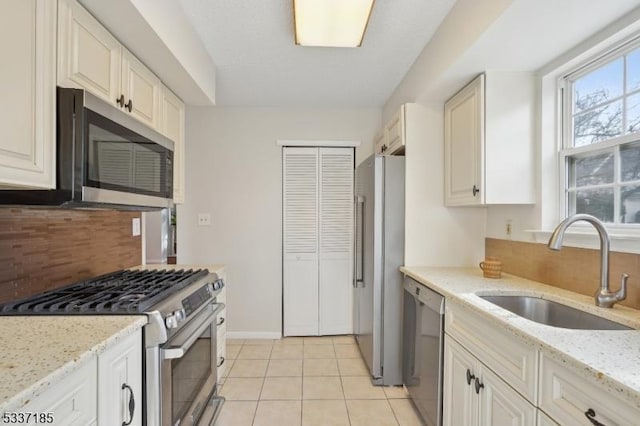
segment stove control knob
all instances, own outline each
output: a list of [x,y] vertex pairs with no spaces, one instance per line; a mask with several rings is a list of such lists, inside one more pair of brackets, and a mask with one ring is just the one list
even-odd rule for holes
[[224,287],[224,281],[221,279],[216,279],[213,284],[213,288],[214,290],[218,290]]
[[178,321],[177,317],[173,314],[169,315],[165,318],[165,324],[168,329],[178,328]]
[[185,309],[179,309],[174,312],[174,315],[177,319],[178,323],[183,322],[186,318],[186,314]]

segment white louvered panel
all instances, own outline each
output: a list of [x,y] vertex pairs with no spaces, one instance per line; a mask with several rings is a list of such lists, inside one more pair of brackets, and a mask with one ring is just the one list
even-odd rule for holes
[[156,193],[160,191],[161,157],[158,153],[140,146],[136,145],[134,149],[134,184],[135,188]]
[[132,180],[131,171],[132,154],[130,146],[124,143],[107,141],[94,141],[94,146],[97,146],[98,151],[97,168],[97,176],[94,175],[96,168],[90,172],[91,178],[102,183],[127,187],[131,187]]
[[320,254],[337,253],[351,254],[353,238],[353,184],[354,180],[353,149],[347,148],[336,148],[332,149],[321,149],[320,154],[321,169],[320,174]]
[[319,218],[320,224],[319,272],[319,335],[349,334],[353,332],[352,321],[352,276],[353,260],[352,256],[353,228],[353,195],[354,177],[353,148],[320,148]]
[[318,179],[317,148],[284,148],[284,185],[283,189],[284,205],[284,255],[317,254],[318,211],[318,204],[317,183]]

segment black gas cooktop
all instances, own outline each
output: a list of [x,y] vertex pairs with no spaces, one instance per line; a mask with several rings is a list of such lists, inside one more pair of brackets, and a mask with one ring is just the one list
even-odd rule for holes
[[181,289],[205,277],[210,273],[207,269],[193,270],[123,270],[108,274],[24,299],[0,305],[0,315],[57,315],[130,314],[143,313],[149,311],[151,307]]

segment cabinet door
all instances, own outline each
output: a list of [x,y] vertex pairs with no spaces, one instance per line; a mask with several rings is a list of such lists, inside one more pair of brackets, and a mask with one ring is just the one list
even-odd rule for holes
[[[443,408],[443,425],[448,426],[473,425],[477,424],[478,399],[473,388],[474,381],[478,368],[478,363],[472,355],[456,342],[448,336],[445,336],[444,363]],[[470,382],[469,384],[467,375],[469,375]]]
[[184,129],[185,107],[183,102],[167,88],[163,85],[161,90],[160,115],[160,132],[175,143],[174,147],[173,170],[174,175],[173,186],[173,198],[175,203],[180,204],[184,202],[184,194],[185,172],[184,163],[185,159],[184,154]]
[[[98,425],[120,425],[127,422],[133,426],[140,426],[142,422],[142,346],[141,331],[139,330],[101,354],[98,359]],[[133,414],[129,411],[132,400],[134,405]]]
[[384,154],[388,147],[386,143],[386,133],[383,128],[374,138],[374,150],[376,154]]
[[478,385],[473,384],[479,398],[479,425],[484,426],[535,426],[536,420],[536,408],[499,378],[487,368],[483,367],[478,378]]
[[482,204],[484,199],[483,185],[484,109],[484,75],[480,75],[451,99],[445,103],[445,204],[449,206]]
[[40,188],[46,189],[55,188],[56,184],[55,177],[55,78],[56,2],[48,0],[6,0],[2,3],[3,12],[0,16],[0,48],[5,58],[0,69],[0,91],[4,99],[0,106],[0,124],[3,134],[0,140],[0,186]]
[[153,128],[159,130],[159,113],[161,82],[147,67],[128,51],[122,47],[122,89],[125,99],[125,110],[140,121]]
[[95,18],[74,0],[60,0],[58,16],[58,85],[64,87],[72,87],[84,89],[112,104],[116,105],[116,100],[121,96],[121,45]]
[[[52,387],[18,411],[25,413],[50,413],[53,420],[53,425],[76,426],[96,425],[96,405],[97,395],[96,358],[94,355],[90,360]],[[32,417],[25,425],[35,425],[51,423],[38,418],[34,421]]]
[[387,142],[388,148],[386,153],[391,154],[395,154],[402,151],[405,145],[405,133],[404,104],[397,113],[392,118],[386,126],[385,131],[387,135]]

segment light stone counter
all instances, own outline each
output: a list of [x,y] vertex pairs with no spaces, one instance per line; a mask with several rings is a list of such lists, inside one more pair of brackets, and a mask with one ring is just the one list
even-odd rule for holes
[[18,410],[28,402],[56,384],[95,355],[99,354],[142,327],[148,322],[145,316],[0,316],[0,412]]
[[[596,381],[617,395],[640,407],[640,329],[640,311],[617,305],[612,310],[594,306],[594,298],[524,279],[504,274],[502,279],[484,279],[479,268],[401,267],[402,272],[441,294],[451,301],[482,315],[500,327],[527,340],[543,353],[559,361],[576,373]],[[479,295],[503,295],[507,294],[531,295],[565,304],[632,327],[637,330],[618,331],[571,330],[542,325],[519,316],[480,298]]]

